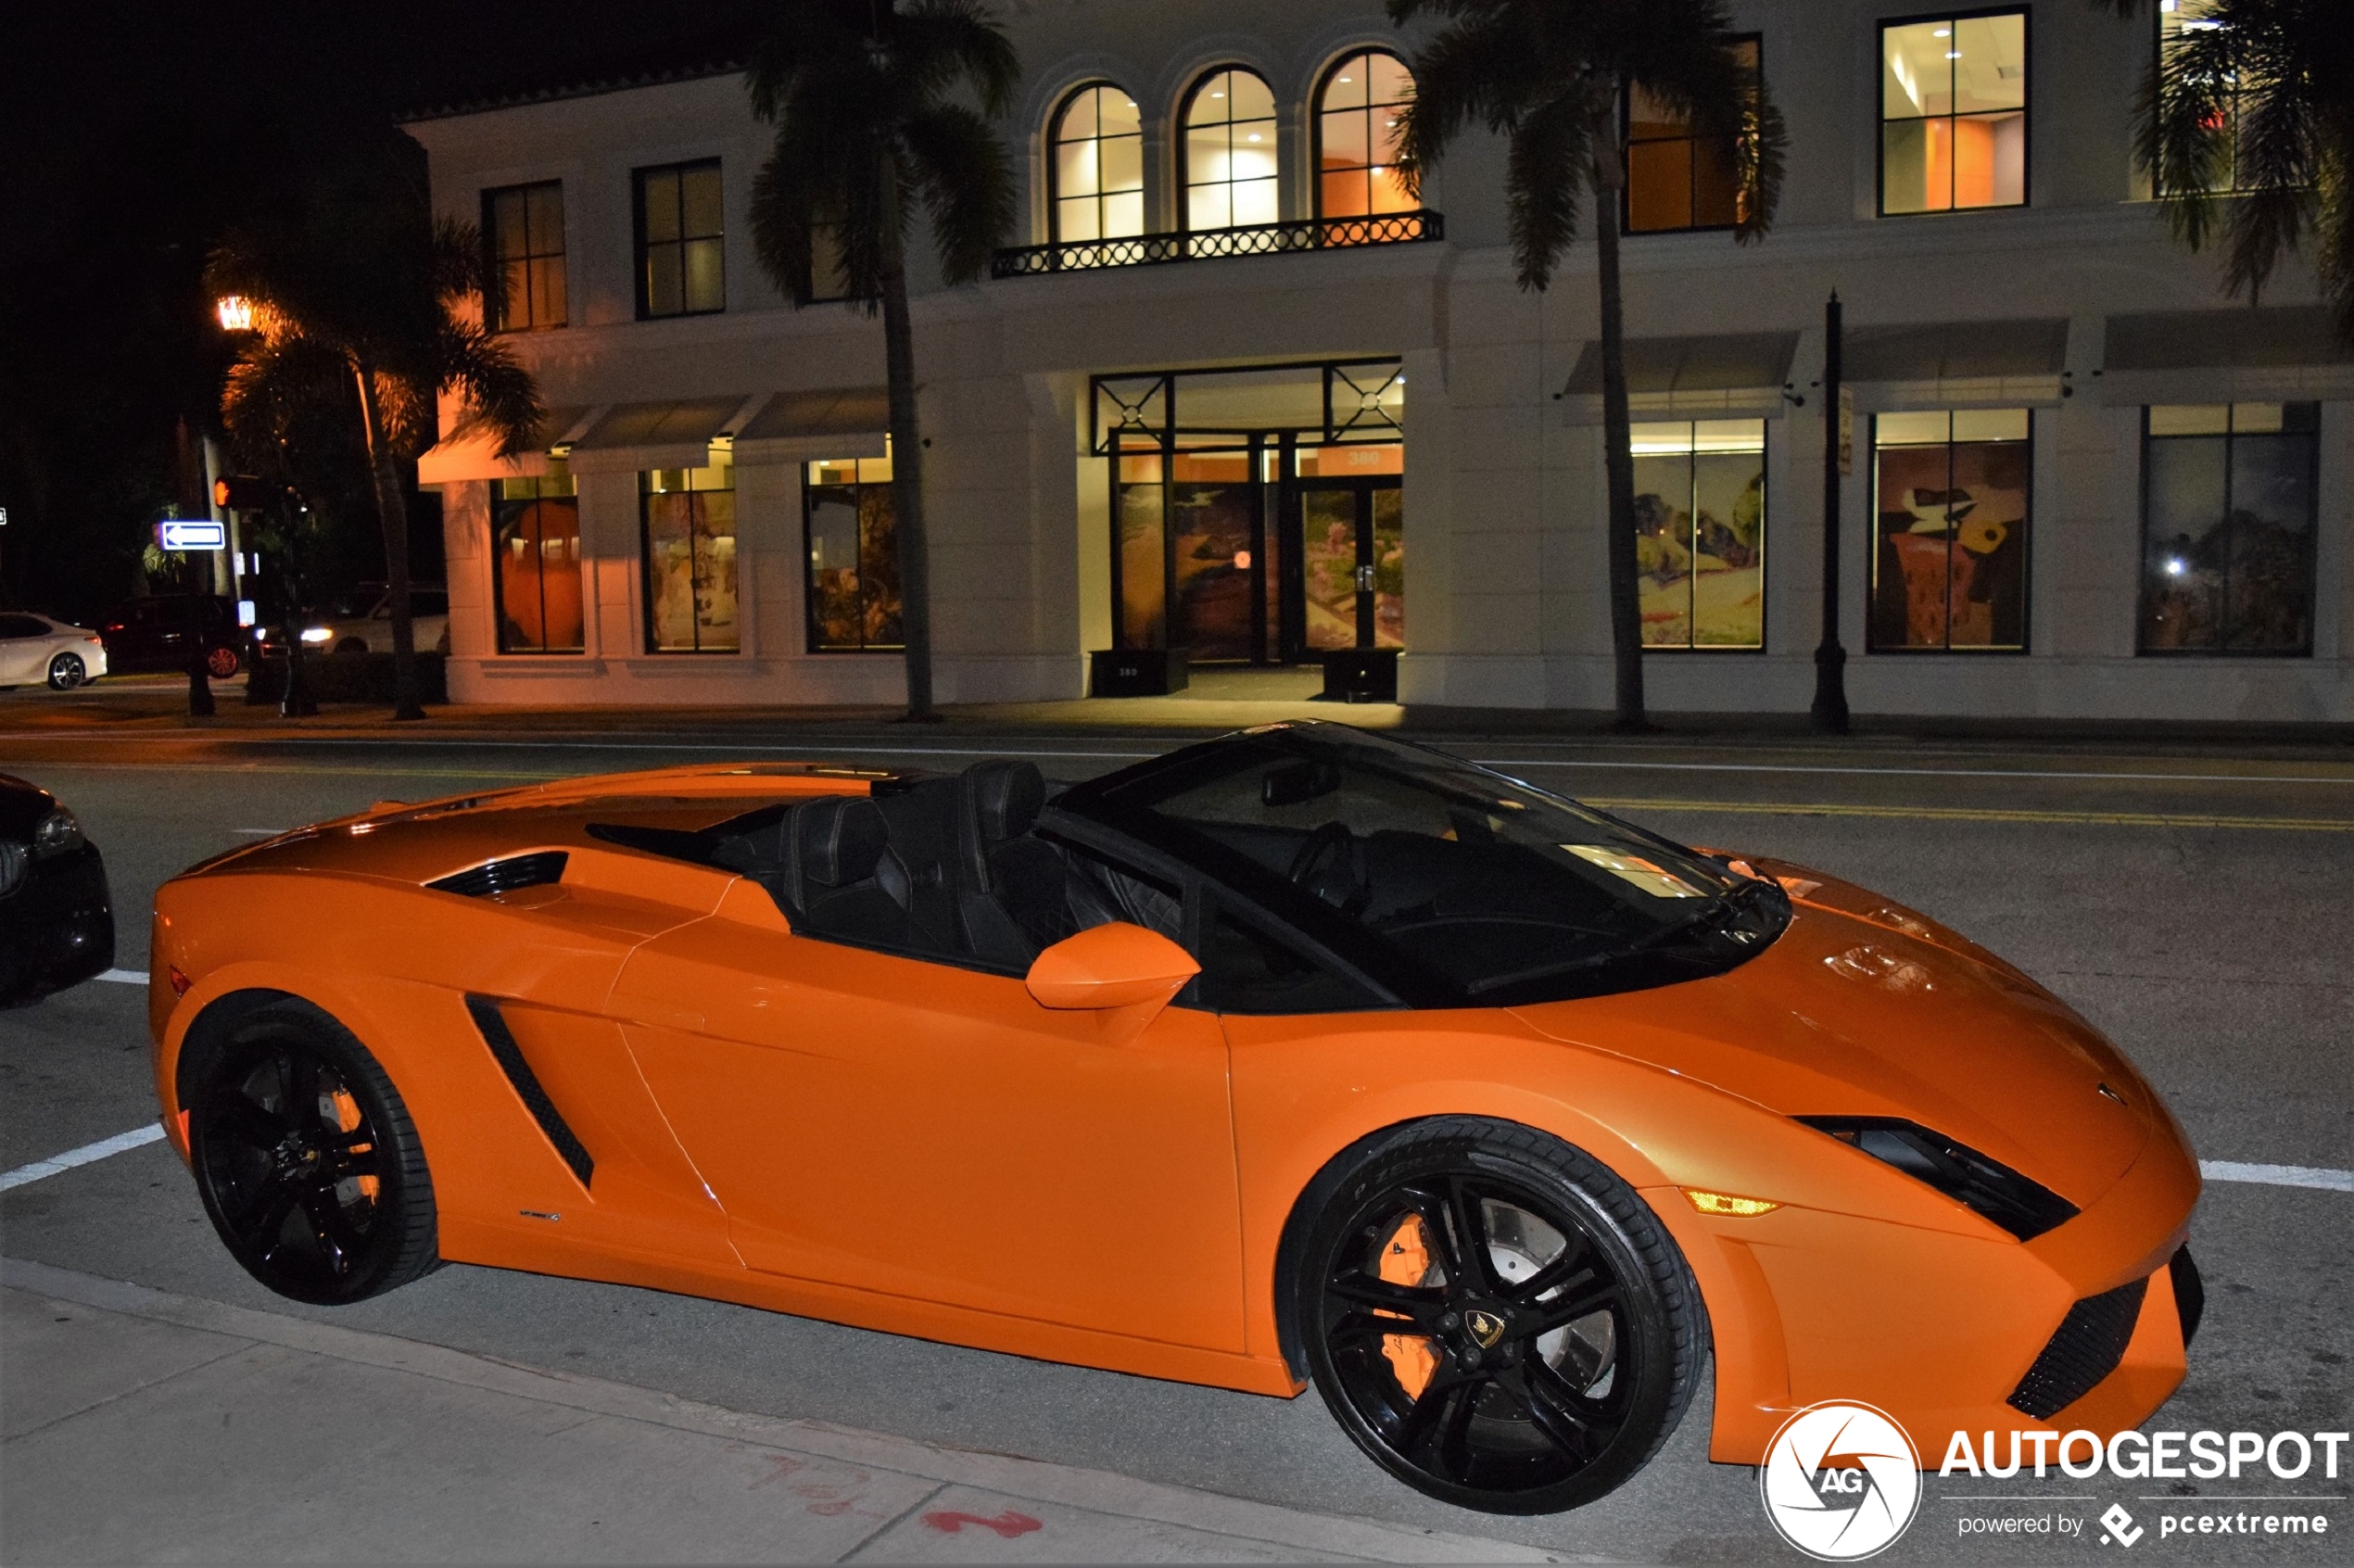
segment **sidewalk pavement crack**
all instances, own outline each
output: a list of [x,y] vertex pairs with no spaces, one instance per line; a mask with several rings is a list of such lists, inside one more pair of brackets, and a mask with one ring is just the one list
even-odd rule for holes
[[955,1484],[942,1481],[898,1514],[881,1523],[849,1549],[832,1560],[837,1562],[847,1562],[855,1559],[869,1546],[881,1539],[901,1524],[936,1499]]
[[4,1442],[13,1445],[44,1433],[65,1423],[75,1420],[148,1389],[159,1386],[234,1356],[263,1347],[262,1341],[242,1341],[213,1356],[112,1394],[70,1411],[64,1412],[23,1432],[8,1435]]

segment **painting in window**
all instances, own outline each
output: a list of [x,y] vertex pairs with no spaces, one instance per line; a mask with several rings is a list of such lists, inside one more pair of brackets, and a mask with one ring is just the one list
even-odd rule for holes
[[1195,232],[1273,223],[1279,221],[1277,133],[1273,96],[1266,82],[1248,70],[1228,69],[1211,74],[1199,83],[1186,104],[1183,157],[1186,229]]
[[2026,647],[2031,459],[2030,415],[2024,409],[1880,414],[1874,419],[1876,514],[1869,645],[1876,651],[1923,650],[2019,651]]
[[1651,648],[1763,648],[1766,526],[1765,422],[1760,418],[1635,424],[1630,433],[1635,472],[1638,582],[1644,646]]
[[1052,142],[1053,241],[1063,244],[1137,236],[1145,232],[1142,130],[1138,106],[1123,89],[1106,83],[1083,88],[1068,99],[1057,120]]
[[1385,51],[1367,51],[1348,56],[1328,71],[1320,99],[1317,122],[1318,213],[1323,218],[1358,217],[1414,210],[1418,205],[1398,174],[1397,158],[1404,109],[1413,92],[1412,77],[1402,61]]
[[2311,651],[2314,596],[2314,547],[2317,512],[2318,405],[2306,403],[2151,407],[2145,411],[2143,583],[2139,646],[2145,653],[2303,654]]
[[1924,20],[1883,26],[1881,211],[1887,215],[2020,205],[2027,201],[2027,16],[2022,10]]
[[585,630],[578,505],[575,483],[559,459],[545,476],[496,480],[493,488],[493,590],[500,653],[576,653],[583,651]]
[[806,465],[804,512],[807,553],[808,651],[815,652],[896,650],[904,646],[891,460],[887,458],[816,461]]
[[652,652],[733,652],[740,647],[735,498],[732,467],[724,452],[715,451],[709,467],[656,471],[640,474],[647,648]]
[[[1625,225],[1630,234],[1731,227],[1743,217],[1736,140],[1697,134],[1690,118],[1666,105],[1639,85],[1630,85],[1626,97],[1627,173],[1625,200]],[[1754,35],[1738,40],[1730,47],[1753,80],[1760,70],[1761,41]]]

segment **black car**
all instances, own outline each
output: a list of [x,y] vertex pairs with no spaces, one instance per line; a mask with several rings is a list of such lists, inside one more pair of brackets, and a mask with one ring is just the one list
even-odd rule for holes
[[112,967],[115,948],[114,922],[103,859],[74,816],[50,792],[13,777],[0,774],[0,1005],[25,1002],[91,978]]
[[219,595],[162,594],[128,601],[102,619],[100,629],[110,670],[118,673],[143,670],[182,671],[187,667],[192,644],[201,639],[209,676],[224,679],[236,674],[243,664],[249,634],[238,626],[235,601]]

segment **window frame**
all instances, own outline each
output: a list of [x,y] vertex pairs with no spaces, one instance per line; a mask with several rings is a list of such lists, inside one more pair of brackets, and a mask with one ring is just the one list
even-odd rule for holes
[[[2310,510],[2304,543],[2305,638],[2303,646],[2296,649],[2248,649],[2225,646],[2204,648],[2155,648],[2148,645],[2149,616],[2148,571],[2151,487],[2150,451],[2153,441],[2212,439],[2213,436],[2154,436],[2150,430],[2151,404],[2141,408],[2140,481],[2136,539],[2135,654],[2136,658],[2208,660],[2229,659],[2312,659],[2320,608],[2319,544],[2322,524],[2320,474],[2322,445],[2318,403],[2312,399],[2296,399],[2279,405],[2284,410],[2296,407],[2312,407],[2316,417],[2310,429],[2295,433],[2309,437],[2306,475]],[[2238,404],[2232,404],[2223,440],[2224,497],[2228,518],[2233,472],[2232,446],[2241,436],[2236,428]],[[2291,434],[2286,429],[2277,432],[2248,432],[2249,436]]]
[[[495,335],[558,330],[569,325],[568,216],[563,213],[563,180],[558,178],[484,187],[479,192],[484,273],[485,327]],[[551,322],[513,322],[504,285],[506,264],[513,259],[526,263],[552,260],[564,281],[565,308],[563,316]],[[504,257],[498,248],[498,227],[494,215],[497,198],[508,196],[523,196],[525,209],[525,251],[521,257]],[[557,194],[559,219],[553,251],[533,249],[529,229],[529,193],[552,188]]]
[[[643,322],[722,314],[727,310],[726,234],[724,159],[716,155],[665,163],[633,167],[630,171],[633,225],[634,292],[637,320]],[[652,308],[649,273],[650,242],[648,237],[646,184],[649,177],[664,174],[681,175],[710,168],[721,180],[721,227],[715,234],[689,236],[684,234],[684,196],[680,197],[681,238],[659,243],[677,246],[681,254],[681,310],[656,312]],[[718,241],[720,260],[720,304],[705,309],[687,308],[683,265],[685,247],[692,240],[712,239]]]
[[[1309,129],[1312,216],[1320,222],[1377,221],[1385,215],[1372,210],[1370,198],[1364,214],[1329,214],[1324,209],[1323,130],[1326,112],[1324,100],[1339,70],[1352,61],[1376,55],[1386,56],[1400,67],[1411,84],[1414,80],[1409,60],[1395,49],[1384,44],[1370,44],[1349,48],[1333,59],[1318,76],[1307,107]],[[1372,107],[1369,90],[1367,106],[1370,157],[1370,113]],[[1363,170],[1369,176],[1372,169],[1380,166],[1368,163]]]
[[2026,448],[2027,464],[2025,490],[2027,510],[2021,552],[2019,642],[2015,646],[1955,647],[1952,644],[1952,621],[1949,600],[1945,641],[1940,645],[1880,644],[1876,634],[1877,565],[1881,540],[1879,521],[1879,420],[1889,413],[1943,413],[1949,421],[1945,443],[1949,486],[1952,470],[1952,418],[1958,413],[2007,411],[2007,408],[1955,408],[1877,411],[1870,415],[1867,435],[1872,467],[1868,476],[1869,523],[1865,530],[1867,553],[1862,580],[1865,588],[1865,651],[1868,655],[1988,658],[2024,657],[2033,651],[2033,620],[2035,601],[2034,552],[2038,524],[2036,500],[2037,408],[2026,404],[2027,434],[2019,443]]
[[[734,647],[702,647],[700,633],[700,601],[696,606],[696,639],[692,648],[661,648],[656,633],[656,575],[652,552],[650,500],[658,494],[705,495],[724,492],[731,498],[731,511],[738,490],[732,461],[727,465],[730,478],[723,492],[715,486],[698,490],[690,486],[678,491],[656,491],[649,482],[650,474],[663,472],[694,473],[702,469],[638,471],[642,651],[650,657],[731,657],[749,653],[750,608],[747,602],[740,513],[732,518],[734,538],[738,546],[733,563],[737,613],[737,640]],[[707,461],[702,468],[721,466]]]
[[[1110,244],[1141,237],[1150,232],[1150,212],[1145,209],[1148,183],[1142,179],[1145,137],[1142,101],[1122,85],[1107,78],[1092,78],[1070,88],[1058,100],[1046,123],[1044,156],[1046,198],[1046,233],[1049,245]],[[1118,91],[1130,98],[1138,107],[1139,183],[1140,226],[1136,235],[1099,235],[1094,240],[1067,239],[1061,233],[1060,147],[1065,144],[1059,133],[1066,117],[1082,95],[1104,88]],[[1107,194],[1099,188],[1093,198],[1097,204],[1098,229],[1102,229],[1103,203]],[[1092,140],[1099,144],[1104,139],[1099,132]]]
[[[1195,225],[1191,209],[1194,185],[1223,184],[1229,192],[1229,217],[1233,210],[1233,193],[1234,186],[1258,181],[1237,182],[1230,175],[1223,181],[1193,181],[1190,154],[1191,110],[1199,96],[1212,82],[1230,73],[1248,74],[1267,90],[1273,108],[1268,120],[1278,139],[1272,154],[1275,168],[1276,223],[1282,222],[1284,183],[1281,145],[1282,105],[1267,77],[1246,62],[1231,60],[1207,67],[1199,71],[1181,99],[1171,135],[1176,163],[1179,232],[1186,235],[1217,234],[1266,226],[1231,222],[1212,228]],[[1251,121],[1235,121],[1229,118],[1227,126]],[[1229,153],[1231,171],[1232,143],[1230,128]]]
[[[1620,232],[1623,237],[1731,232],[1739,227],[1739,218],[1728,223],[1692,223],[1673,227],[1637,230],[1632,225],[1634,193],[1632,96],[1637,85],[1630,82],[1621,89],[1619,107],[1619,125],[1624,177],[1620,194]],[[1766,73],[1762,31],[1736,34],[1727,41],[1730,45],[1751,44],[1756,49],[1755,77],[1762,87]],[[1693,146],[1708,139],[1688,125],[1683,136],[1647,138],[1647,145],[1680,140]],[[1698,206],[1697,179],[1698,162],[1694,157],[1689,209],[1696,214]]]
[[[2242,95],[2245,89],[2235,83],[2231,92],[2232,107],[2229,117],[2230,141],[2230,176],[2224,184],[2197,193],[2211,197],[2245,195],[2248,189],[2240,183],[2240,139],[2242,132]],[[2150,81],[2156,82],[2165,63],[2167,13],[2154,4],[2152,11]],[[2151,174],[2151,195],[2163,200],[2169,194],[2152,170]]]
[[[811,461],[799,463],[803,525],[802,553],[804,598],[804,651],[814,657],[849,657],[904,654],[904,597],[902,601],[903,640],[893,643],[860,643],[858,647],[825,646],[819,640],[813,537],[814,508],[821,492],[848,490],[854,495],[871,488],[890,494],[893,502],[892,548],[897,549],[896,495],[893,479],[854,479],[848,484],[818,484],[810,478]],[[821,461],[848,461],[863,463],[889,459],[816,460]],[[860,601],[864,606],[863,565]]]
[[[1880,18],[1876,20],[1875,80],[1877,83],[1873,128],[1875,142],[1875,215],[1880,219],[1935,219],[1965,214],[2031,209],[2034,205],[2033,170],[2037,112],[2033,98],[2038,73],[2033,63],[2033,8],[2026,0],[2016,0],[2013,4]],[[1887,207],[1886,126],[1892,122],[1886,111],[1887,32],[1890,29],[1936,21],[1958,22],[2011,15],[2019,16],[2022,23],[2022,53],[2027,79],[2019,112],[2023,120],[2019,200],[2015,203],[1968,207],[1952,206],[1915,212],[1891,212]],[[1904,117],[1908,120],[1978,118],[1950,113],[1943,116]]]

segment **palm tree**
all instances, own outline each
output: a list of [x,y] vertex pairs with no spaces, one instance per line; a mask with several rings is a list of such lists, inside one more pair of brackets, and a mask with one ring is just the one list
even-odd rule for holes
[[502,458],[528,449],[543,414],[533,380],[466,306],[482,292],[481,240],[471,225],[432,218],[420,162],[406,137],[389,132],[324,154],[294,199],[225,235],[209,259],[205,282],[215,294],[243,296],[254,308],[253,332],[241,343],[223,398],[223,418],[234,437],[240,426],[282,425],[284,405],[338,398],[356,423],[383,536],[392,625],[397,720],[423,719],[411,613],[408,516],[397,463],[430,446],[437,436],[439,395],[456,392],[464,410],[459,431],[491,433]]
[[[1015,166],[993,124],[1012,105],[1020,70],[1012,44],[979,0],[798,0],[779,7],[777,22],[754,52],[746,78],[755,114],[775,126],[774,148],[756,177],[753,217],[755,246],[763,265],[798,308],[814,302],[820,245],[838,253],[841,280],[851,309],[883,318],[895,520],[909,720],[936,720],[932,696],[927,537],[907,276],[907,230],[920,202],[946,282],[960,285],[981,276],[1015,215]],[[968,85],[978,107],[953,96]]]
[[1699,134],[1733,143],[1740,196],[1735,240],[1747,244],[1766,233],[1778,202],[1785,139],[1782,122],[1759,80],[1732,51],[1736,36],[1720,0],[1387,0],[1391,19],[1401,26],[1423,15],[1447,20],[1411,61],[1417,90],[1404,115],[1398,167],[1411,190],[1455,140],[1474,124],[1509,141],[1505,182],[1509,229],[1521,287],[1541,292],[1576,234],[1582,204],[1589,194],[1598,256],[1609,525],[1608,557],[1618,728],[1646,730],[1628,404],[1624,362],[1619,209],[1626,172],[1622,107],[1629,88],[1639,87],[1665,109],[1685,116]]
[[[2282,260],[2312,235],[2318,272],[2342,342],[2354,348],[2354,7],[2340,0],[2208,0],[2156,60],[2141,95],[2136,128],[2136,159],[2149,175],[2173,234],[2195,252],[2218,238],[2225,248],[2225,290],[2254,302]],[[2130,19],[2141,11],[2141,0],[2093,0]]]

